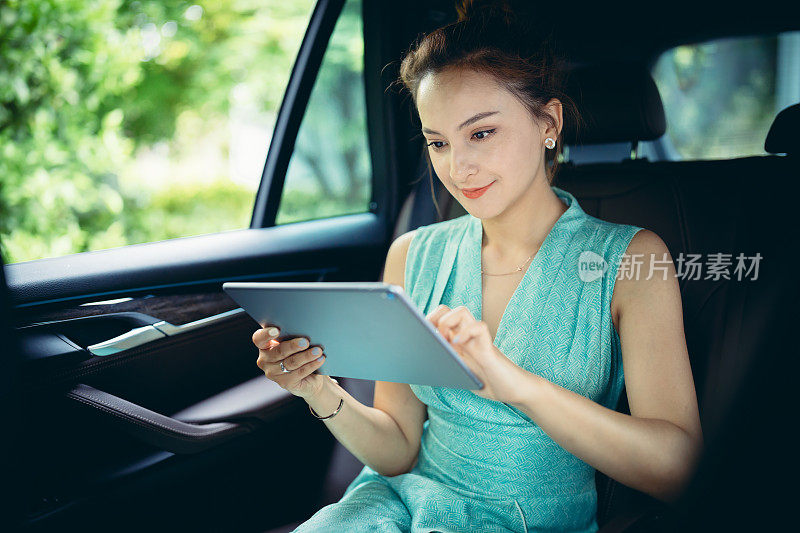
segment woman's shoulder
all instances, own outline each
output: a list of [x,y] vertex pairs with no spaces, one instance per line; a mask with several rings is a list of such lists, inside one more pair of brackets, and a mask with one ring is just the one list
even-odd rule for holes
[[586,213],[582,221],[582,232],[585,236],[593,238],[607,244],[615,244],[627,246],[631,239],[644,228],[636,225],[611,221],[598,218]]

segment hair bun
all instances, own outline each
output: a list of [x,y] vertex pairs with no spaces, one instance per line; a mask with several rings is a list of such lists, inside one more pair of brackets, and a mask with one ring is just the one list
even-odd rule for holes
[[479,16],[491,17],[492,16],[498,16],[503,19],[508,23],[514,20],[514,12],[510,0],[456,0],[455,4],[455,8],[458,15],[458,22],[477,18]]

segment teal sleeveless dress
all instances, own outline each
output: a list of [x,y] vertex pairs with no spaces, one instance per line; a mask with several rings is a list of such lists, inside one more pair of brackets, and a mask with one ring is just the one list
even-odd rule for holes
[[[481,397],[466,389],[410,385],[413,392],[427,406],[428,418],[424,423],[418,460],[409,473],[384,477],[366,465],[349,485],[340,501],[323,507],[294,531],[415,531],[463,532],[482,531],[547,531],[596,532],[597,497],[594,468],[563,449],[523,412],[508,404]],[[620,259],[640,227],[603,221],[584,213],[573,194],[551,185],[552,190],[568,207],[551,229],[509,301],[500,321],[494,345],[518,366],[614,410],[624,386],[620,339],[612,323],[611,300]],[[468,215],[418,228],[406,258],[405,281],[406,293],[425,316],[442,303],[451,308],[465,306],[478,321],[482,319],[481,245],[483,229],[480,219]]]

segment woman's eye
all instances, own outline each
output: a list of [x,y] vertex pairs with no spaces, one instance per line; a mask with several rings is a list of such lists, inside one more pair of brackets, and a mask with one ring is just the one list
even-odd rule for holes
[[483,140],[484,139],[495,132],[497,130],[495,129],[491,129],[489,130],[483,130],[475,133],[474,136],[483,135],[485,136],[479,138],[479,140]]
[[[489,136],[493,134],[497,129],[484,130],[474,133],[473,137],[480,141],[485,140]],[[442,141],[433,141],[427,144],[428,147],[432,147],[436,151],[440,151],[445,143]]]

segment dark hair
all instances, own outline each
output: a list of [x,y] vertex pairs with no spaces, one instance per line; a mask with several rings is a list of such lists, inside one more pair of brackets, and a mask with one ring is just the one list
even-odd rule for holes
[[[468,69],[488,74],[523,103],[533,119],[555,125],[551,116],[542,108],[554,97],[561,101],[564,120],[572,119],[577,126],[580,119],[574,102],[563,91],[563,68],[555,51],[552,37],[545,32],[546,25],[536,27],[532,22],[539,19],[527,10],[530,0],[523,0],[522,4],[508,0],[483,1],[477,0],[456,0],[455,7],[458,17],[457,21],[439,28],[417,39],[405,54],[401,62],[398,82],[409,91],[416,107],[418,87],[422,78],[431,73],[439,73],[447,69]],[[547,179],[551,184],[558,168],[558,157],[562,149],[562,131],[556,140],[556,149],[545,151]],[[425,150],[433,194],[434,189],[432,164],[429,155]],[[438,213],[439,207],[434,194],[434,203]]]

